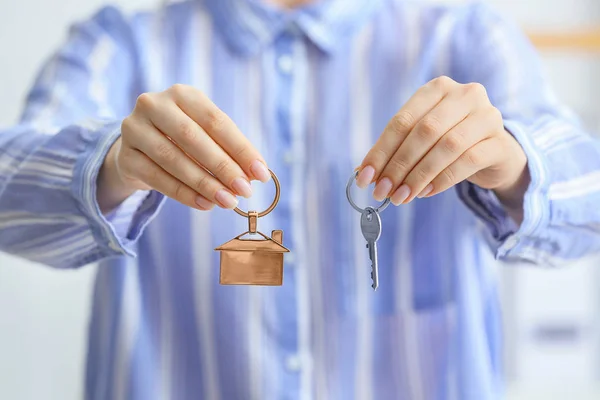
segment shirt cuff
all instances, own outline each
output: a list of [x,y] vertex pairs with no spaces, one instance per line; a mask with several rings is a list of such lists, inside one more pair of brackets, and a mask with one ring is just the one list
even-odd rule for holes
[[540,246],[541,238],[548,225],[550,211],[547,190],[549,180],[547,166],[544,155],[537,148],[532,139],[538,129],[527,129],[518,122],[510,121],[505,121],[505,128],[519,142],[527,157],[531,181],[524,196],[523,205],[524,219],[519,227],[506,212],[502,204],[492,190],[483,189],[469,182],[465,181],[456,186],[460,198],[486,226],[485,237],[495,254],[496,258],[511,261],[522,261],[536,263],[543,262],[546,254]]
[[86,144],[75,165],[71,190],[89,224],[92,233],[96,242],[102,250],[104,256],[128,255],[135,256],[134,245],[146,227],[157,214],[164,201],[164,196],[157,191],[141,191],[137,192],[124,201],[118,208],[105,216],[100,210],[97,200],[97,179],[99,171],[110,148],[120,136],[120,123],[112,123],[105,126],[99,131],[82,133]]

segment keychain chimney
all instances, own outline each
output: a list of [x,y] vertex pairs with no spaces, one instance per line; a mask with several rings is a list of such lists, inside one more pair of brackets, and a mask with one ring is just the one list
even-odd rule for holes
[[273,230],[271,234],[271,239],[277,243],[281,245],[283,244],[283,231],[281,230]]

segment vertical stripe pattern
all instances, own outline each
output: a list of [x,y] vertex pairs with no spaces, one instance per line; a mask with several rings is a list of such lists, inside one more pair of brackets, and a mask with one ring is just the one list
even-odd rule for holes
[[[351,152],[352,165],[359,165],[366,151],[372,144],[370,139],[371,115],[371,96],[369,63],[370,59],[370,46],[372,39],[372,26],[368,25],[358,36],[352,59],[352,64],[354,71],[351,75],[351,107],[350,111],[352,132],[350,132],[352,145]],[[353,246],[356,287],[356,313],[361,322],[357,328],[357,336],[355,374],[353,381],[355,387],[356,399],[371,399],[373,382],[371,373],[373,332],[371,308],[371,293],[369,285],[370,268],[368,256],[364,246]],[[359,224],[355,223],[352,230],[354,243],[359,243],[364,240]],[[368,199],[366,191],[362,191],[356,196],[356,200],[360,204],[368,204]]]

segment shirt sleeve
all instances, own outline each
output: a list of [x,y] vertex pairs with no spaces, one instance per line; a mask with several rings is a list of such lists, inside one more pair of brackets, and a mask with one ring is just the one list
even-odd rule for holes
[[119,11],[109,6],[101,10],[89,20],[73,26],[66,42],[44,66],[28,96],[22,117],[17,125],[0,131],[0,250],[34,261],[61,268],[78,267],[109,256],[134,255],[134,243],[160,207],[164,196],[152,191],[135,193],[106,217],[100,211],[96,199],[96,182],[99,170],[108,151],[120,134],[121,119],[129,113],[134,103],[137,83],[135,77],[136,61],[132,34],[127,21]]
[[515,137],[527,155],[531,181],[524,198],[524,219],[519,227],[508,216],[493,192],[465,182],[457,186],[459,197],[486,225],[486,236],[497,258],[551,266],[600,251],[600,142],[588,135],[572,112],[559,102],[549,87],[535,49],[517,26],[486,5],[475,5],[465,14],[466,22],[457,30],[454,41],[456,77],[461,82],[478,82],[484,85],[492,102],[503,114],[505,129]]

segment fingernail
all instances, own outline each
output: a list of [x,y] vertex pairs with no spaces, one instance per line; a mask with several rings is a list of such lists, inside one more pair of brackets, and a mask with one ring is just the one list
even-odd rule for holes
[[431,184],[429,184],[429,185],[425,187],[417,197],[419,198],[423,198],[424,197],[431,193],[433,189],[433,185]]
[[238,206],[238,201],[234,195],[223,189],[220,189],[215,195],[215,199],[219,202],[221,206],[228,209],[232,209]]
[[408,185],[404,184],[402,184],[395,192],[392,197],[391,200],[392,203],[397,206],[403,203],[409,196],[411,191]]
[[251,173],[255,176],[254,177],[264,183],[268,182],[271,177],[271,175],[269,171],[262,161],[256,160],[251,163],[250,168]]
[[360,188],[366,188],[372,181],[375,174],[375,172],[374,168],[370,166],[366,166],[360,172],[357,177],[356,181],[356,185]]
[[392,183],[390,179],[388,178],[384,178],[378,182],[375,188],[373,193],[373,197],[378,201],[383,201],[389,194],[392,188]]
[[252,189],[250,183],[245,179],[240,177],[236,177],[233,181],[231,185],[234,191],[238,193],[240,195],[246,198],[247,198],[251,197],[252,193]]
[[213,208],[214,207],[214,203],[211,202],[202,196],[201,197],[200,195],[196,197],[195,202],[201,209],[205,210],[209,210]]

